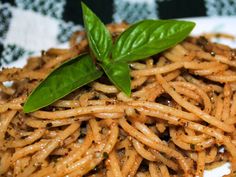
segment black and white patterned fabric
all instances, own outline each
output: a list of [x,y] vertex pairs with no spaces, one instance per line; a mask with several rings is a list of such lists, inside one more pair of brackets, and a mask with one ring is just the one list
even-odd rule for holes
[[[16,62],[30,55],[39,53],[41,50],[45,50],[51,47],[62,46],[66,46],[66,43],[73,32],[83,28],[80,0],[0,0],[0,67],[7,66],[12,63]],[[152,18],[157,19],[164,19],[190,17],[209,16],[223,16],[236,15],[236,0],[151,0],[83,0],[101,19],[105,23],[126,21],[130,23],[143,19],[148,19]]]

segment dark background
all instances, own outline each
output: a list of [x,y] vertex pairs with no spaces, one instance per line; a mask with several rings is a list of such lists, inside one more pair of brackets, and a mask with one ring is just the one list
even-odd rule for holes
[[[159,18],[163,19],[176,18],[203,16],[206,16],[206,10],[204,4],[204,0],[165,0],[163,1],[156,1],[159,14]],[[113,1],[111,0],[84,0],[85,3],[101,18],[104,23],[108,23],[112,22],[112,15],[114,11]],[[67,0],[67,2],[65,6],[65,10],[63,16],[64,20],[69,21],[73,21],[73,22],[78,24],[82,24],[82,17],[80,0]]]

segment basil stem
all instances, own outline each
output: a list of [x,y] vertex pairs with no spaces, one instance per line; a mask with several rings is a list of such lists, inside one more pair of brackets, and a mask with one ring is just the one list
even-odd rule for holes
[[94,54],[99,61],[103,61],[108,60],[110,51],[111,51],[112,45],[112,40],[110,32],[109,32],[105,26],[95,14],[82,2],[82,6],[84,23],[87,34],[87,36],[90,48],[91,48]]
[[144,59],[167,49],[175,45],[185,39],[195,26],[195,23],[191,22],[184,21],[168,20],[143,20],[131,26],[121,34],[115,43],[112,52],[112,56],[113,60],[126,62],[139,60]]
[[70,93],[76,89],[88,83],[101,77],[102,72],[97,69],[92,59],[89,55],[85,54],[86,55],[81,55],[74,58],[64,63],[57,68],[49,74],[47,78],[41,82],[39,86],[31,93],[23,107],[24,112],[27,113],[37,110],[41,108],[49,105],[59,99]]

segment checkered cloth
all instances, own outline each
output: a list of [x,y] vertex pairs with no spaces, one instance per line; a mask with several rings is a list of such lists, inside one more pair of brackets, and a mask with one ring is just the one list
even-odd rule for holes
[[[10,64],[26,58],[30,55],[35,54],[54,46],[64,46],[73,32],[82,28],[82,23],[81,6],[79,0],[0,0],[0,67],[9,65]],[[236,0],[151,0],[83,0],[105,23],[126,21],[131,23],[142,19],[153,18],[158,18],[163,19],[200,16],[233,15],[236,15]]]

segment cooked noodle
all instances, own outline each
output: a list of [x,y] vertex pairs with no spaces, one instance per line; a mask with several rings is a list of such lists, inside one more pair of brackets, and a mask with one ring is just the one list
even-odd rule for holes
[[[130,63],[132,80],[132,95],[128,97],[122,93],[104,77],[75,91],[67,96],[47,107],[29,114],[23,114],[22,107],[28,95],[50,71],[66,60],[88,50],[88,43],[83,32],[76,32],[72,37],[69,49],[50,49],[46,52],[42,52],[42,56],[29,58],[27,65],[22,69],[18,68],[3,69],[0,74],[1,88],[0,109],[0,175],[5,176],[14,176],[21,177],[32,176],[37,177],[48,176],[52,177],[61,176],[109,176],[113,177],[138,176],[164,177],[173,176],[203,176],[204,170],[212,168],[226,162],[231,162],[231,177],[236,173],[236,133],[235,129],[236,119],[236,50],[220,44],[210,43],[205,37],[190,37],[174,47],[159,54],[139,62]],[[126,24],[110,25],[107,27],[115,37],[126,28]],[[13,81],[12,85],[8,87],[4,85],[6,81]],[[82,40],[77,44],[78,37]],[[209,38],[215,35],[205,35]]]

